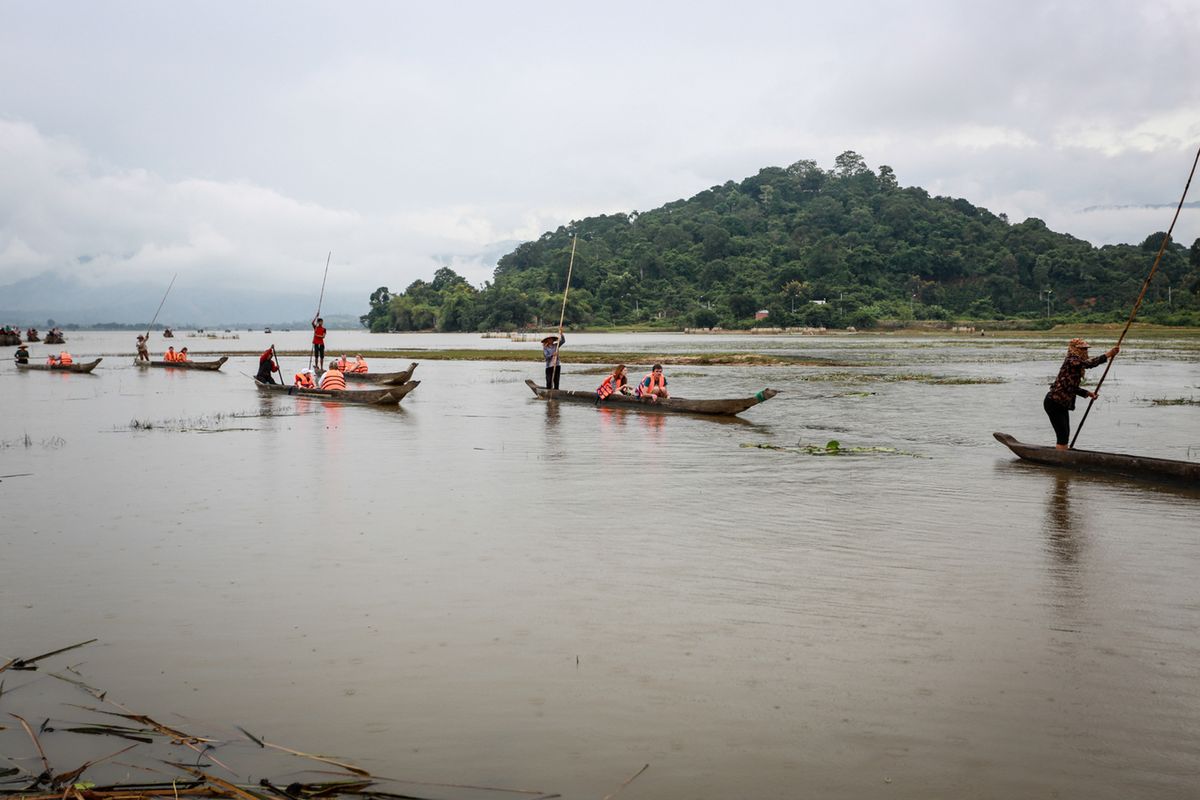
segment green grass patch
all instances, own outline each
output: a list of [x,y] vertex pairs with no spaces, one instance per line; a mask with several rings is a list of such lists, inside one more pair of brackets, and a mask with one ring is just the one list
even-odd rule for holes
[[844,446],[837,439],[829,441],[824,445],[798,443],[794,446],[783,446],[766,443],[743,443],[740,447],[779,451],[814,456],[852,456],[875,455],[899,455],[917,458],[923,457],[913,453],[906,452],[895,448],[883,446]]

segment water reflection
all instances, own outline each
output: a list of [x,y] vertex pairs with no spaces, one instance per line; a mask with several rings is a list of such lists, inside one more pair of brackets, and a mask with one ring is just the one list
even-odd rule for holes
[[[1088,523],[1087,508],[1085,503],[1072,503],[1072,476],[1065,472],[1055,470],[1047,497],[1043,530],[1046,535],[1046,551],[1049,557],[1049,573],[1053,582],[1051,587],[1052,605],[1059,615],[1053,627],[1062,630],[1077,631],[1082,623],[1081,614],[1086,603],[1084,577],[1081,561],[1085,544],[1084,538]],[[1076,488],[1084,488],[1081,482]]]

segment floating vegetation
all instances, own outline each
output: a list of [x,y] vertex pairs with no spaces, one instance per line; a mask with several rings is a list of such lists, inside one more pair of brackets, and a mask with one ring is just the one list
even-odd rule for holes
[[268,409],[252,412],[219,412],[214,414],[188,418],[175,418],[156,421],[132,419],[126,431],[141,431],[162,430],[174,432],[188,432],[211,433],[259,430],[251,427],[231,427],[223,425],[222,421],[228,419],[238,419],[297,416],[314,412],[281,412]]
[[919,458],[923,456],[886,446],[855,446],[849,447],[843,446],[838,440],[834,439],[823,445],[798,443],[794,446],[783,446],[766,443],[743,443],[740,447],[788,452],[816,456],[848,456],[871,455],[898,455]]
[[1200,400],[1191,397],[1187,398],[1168,398],[1150,399],[1151,404],[1155,406],[1177,406],[1200,405]]
[[[275,743],[238,725],[222,731],[197,733],[133,710],[109,697],[109,692],[91,685],[77,669],[69,666],[60,672],[46,673],[57,681],[37,681],[40,702],[53,706],[34,715],[9,712],[19,725],[0,725],[0,749],[7,764],[0,768],[0,796],[29,800],[169,800],[196,798],[227,800],[429,800],[448,796],[494,798],[498,795],[547,800],[560,795],[530,789],[459,783],[438,783],[376,776],[346,759],[308,753]],[[40,662],[97,641],[93,639],[36,656],[0,660],[0,672],[39,670]],[[318,781],[297,780],[297,759],[315,764],[317,773],[329,776]],[[73,752],[78,760],[63,767],[52,762],[53,752]],[[618,786],[617,793],[647,769],[647,764]],[[287,776],[275,779],[251,777],[266,774]],[[137,770],[136,781],[130,781],[130,770]],[[79,703],[79,693],[86,695],[86,703]]]
[[[28,449],[34,446],[35,443],[32,437],[27,433],[17,439],[0,441],[0,449],[12,447],[22,447]],[[60,436],[56,435],[36,442],[42,447],[49,449],[57,449],[66,445],[66,440]]]
[[925,373],[860,373],[839,371],[798,376],[799,381],[823,381],[849,383],[874,383],[915,382],[933,385],[985,385],[1006,383],[1005,379],[992,376],[942,376]]

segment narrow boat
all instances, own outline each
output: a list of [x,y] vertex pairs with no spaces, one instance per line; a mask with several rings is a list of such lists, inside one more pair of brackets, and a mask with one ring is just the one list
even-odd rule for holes
[[40,342],[41,339],[36,329],[31,328],[26,331],[26,338],[27,342],[32,343]]
[[1195,462],[1075,449],[1060,450],[1052,446],[1024,444],[1006,433],[996,432],[992,435],[1021,459],[1040,464],[1086,471],[1100,471],[1149,480],[1169,480],[1200,488],[1200,462]]
[[47,333],[44,337],[44,343],[49,344],[65,344],[65,339],[61,333]]
[[344,403],[385,406],[390,405],[398,405],[405,396],[419,385],[420,381],[411,381],[402,385],[375,390],[330,390],[312,389],[276,384],[266,384],[255,380],[256,387],[261,391],[316,398]]
[[134,365],[140,367],[145,368],[154,367],[180,369],[186,369],[206,371],[214,371],[219,370],[224,363],[228,360],[228,356],[223,356],[217,360],[201,361],[195,361],[191,360],[182,362],[154,361],[143,361],[135,360]]
[[65,366],[45,364],[45,363],[36,364],[32,363],[25,364],[17,363],[17,368],[21,370],[37,370],[67,372],[78,373],[91,373],[102,360],[102,358],[98,358],[90,362],[82,363],[75,363]]
[[526,380],[526,384],[539,399],[580,402],[598,406],[627,408],[655,412],[673,412],[717,416],[733,416],[778,394],[777,390],[767,388],[749,397],[730,399],[701,400],[673,397],[654,402],[650,399],[618,394],[611,395],[601,402],[594,391],[550,390],[544,389],[532,380]]
[[412,362],[407,370],[401,372],[381,373],[365,373],[343,372],[344,377],[347,383],[367,383],[399,386],[409,381],[419,362]]
[[6,331],[0,331],[0,346],[16,346],[21,344],[21,337],[19,332],[15,331],[10,332]]

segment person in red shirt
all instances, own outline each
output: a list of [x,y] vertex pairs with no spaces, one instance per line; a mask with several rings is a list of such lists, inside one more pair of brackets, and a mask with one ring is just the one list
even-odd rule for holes
[[318,371],[323,370],[323,362],[325,350],[324,340],[326,335],[326,329],[323,324],[323,318],[317,317],[312,321],[312,325],[314,333],[312,342],[313,346],[313,353],[314,361]]
[[271,373],[279,371],[274,359],[274,347],[273,346],[264,351],[260,357],[259,366],[256,378],[259,382],[271,384],[276,383]]

